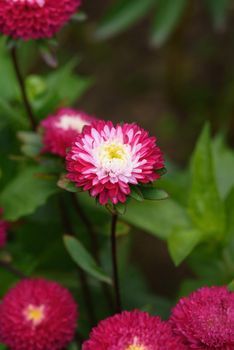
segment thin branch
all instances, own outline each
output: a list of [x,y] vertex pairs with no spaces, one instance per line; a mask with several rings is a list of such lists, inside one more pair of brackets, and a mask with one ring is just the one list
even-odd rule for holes
[[22,74],[21,71],[18,58],[17,52],[17,48],[15,47],[14,46],[11,50],[11,56],[13,65],[15,72],[19,85],[21,93],[25,108],[27,114],[31,125],[32,130],[36,130],[37,125],[35,116],[27,95],[24,79]]
[[119,281],[118,265],[117,260],[117,254],[116,229],[118,217],[117,214],[112,214],[111,233],[111,243],[112,261],[113,277],[113,281],[115,296],[116,308],[116,312],[119,313],[122,311],[121,300],[120,290]]
[[0,260],[0,267],[1,267],[10,273],[21,279],[27,278],[27,276],[22,272],[10,264],[10,263]]

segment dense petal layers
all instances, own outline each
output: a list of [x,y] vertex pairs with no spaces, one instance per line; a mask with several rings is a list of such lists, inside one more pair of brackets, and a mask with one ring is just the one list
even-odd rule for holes
[[73,144],[71,149],[66,158],[67,162],[68,177],[71,181],[75,182],[78,187],[82,187],[84,191],[89,191],[91,196],[98,197],[99,201],[102,205],[106,204],[109,200],[115,204],[119,202],[125,202],[131,190],[129,185],[145,184],[153,181],[161,177],[156,171],[164,167],[164,162],[161,150],[156,144],[156,137],[149,137],[149,133],[135,124],[117,124],[115,127],[112,122],[98,121],[84,128],[82,133],[78,136]]
[[182,344],[178,338],[173,335],[171,328],[168,323],[161,321],[159,317],[149,315],[148,313],[136,310],[134,311],[126,311],[115,315],[100,322],[98,326],[93,329],[90,335],[90,339],[83,344],[82,350],[186,350],[186,347]]
[[69,108],[61,108],[53,115],[49,116],[41,122],[40,126],[42,127],[43,131],[43,141],[44,147],[43,151],[47,152],[64,157],[65,157],[67,149],[71,146],[76,137],[81,133],[84,126],[90,124],[96,119],[93,117],[88,115],[83,112]]
[[75,331],[77,318],[77,308],[76,304],[68,290],[56,283],[42,279],[26,279],[20,282],[5,295],[0,305],[0,342],[6,345],[13,350],[61,350],[73,339]]
[[226,287],[205,287],[193,293],[188,298],[182,298],[172,311],[171,322],[174,332],[192,349],[221,350],[234,350],[234,293],[230,292]]
[[81,0],[60,0],[59,2],[56,0],[0,0],[0,32],[15,39],[21,38],[25,40],[32,39],[48,38],[53,36],[70,18],[76,11],[80,5]]

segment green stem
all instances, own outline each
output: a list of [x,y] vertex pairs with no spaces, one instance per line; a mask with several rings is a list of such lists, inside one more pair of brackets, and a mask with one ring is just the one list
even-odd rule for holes
[[15,47],[14,46],[11,50],[11,55],[13,66],[15,71],[16,77],[18,81],[22,97],[26,112],[31,125],[32,130],[35,131],[37,126],[36,120],[28,97],[27,94],[24,80],[20,67],[17,52],[17,48]]
[[119,281],[118,265],[117,260],[117,248],[116,231],[118,216],[117,214],[112,214],[111,234],[111,245],[112,259],[113,279],[114,290],[115,294],[116,312],[119,313],[122,311],[121,300],[120,290]]

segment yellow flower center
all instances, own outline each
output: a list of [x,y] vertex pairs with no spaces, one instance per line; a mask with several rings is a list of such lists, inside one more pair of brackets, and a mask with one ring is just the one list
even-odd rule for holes
[[25,308],[24,314],[27,320],[32,322],[34,326],[37,326],[43,320],[45,315],[44,314],[44,305],[39,306],[35,306],[30,304],[26,309]]
[[105,145],[103,150],[105,153],[106,157],[110,159],[110,160],[114,159],[118,159],[123,160],[125,158],[126,152],[123,146],[124,145],[113,144],[115,143],[107,145]]
[[147,349],[143,346],[139,345],[133,345],[135,344],[131,345],[125,350],[145,350]]

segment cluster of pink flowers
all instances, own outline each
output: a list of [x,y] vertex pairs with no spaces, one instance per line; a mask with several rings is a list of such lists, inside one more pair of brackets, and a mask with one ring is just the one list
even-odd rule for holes
[[0,32],[15,39],[25,39],[23,40],[33,39],[48,38],[53,36],[70,18],[76,11],[81,4],[80,0],[59,0],[59,4],[57,0],[0,0]]
[[[226,287],[205,287],[193,293],[188,297],[181,299],[172,311],[169,321],[163,321],[157,316],[152,316],[147,313],[138,310],[122,312],[101,321],[91,332],[89,339],[83,342],[82,350],[190,350],[194,349],[205,350],[234,350],[234,293],[229,291]],[[69,291],[57,283],[41,279],[25,279],[20,282],[7,293],[0,304],[0,342],[15,350],[62,350],[74,337],[77,319],[77,306]]]
[[3,248],[5,245],[7,238],[7,230],[9,227],[9,226],[8,222],[2,219],[1,218],[1,217],[3,213],[3,210],[4,209],[0,208],[0,248]]

